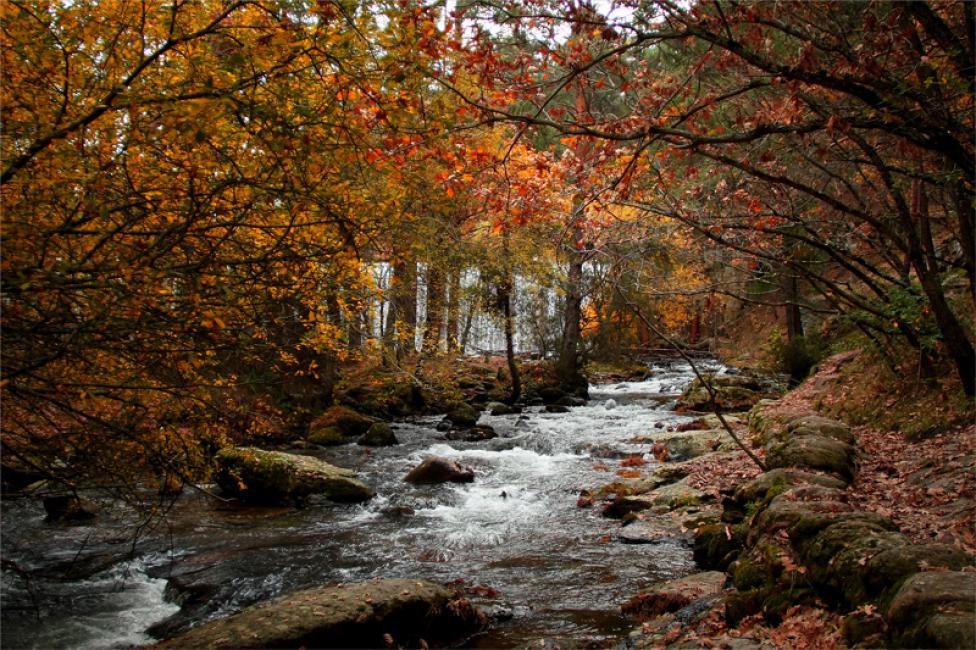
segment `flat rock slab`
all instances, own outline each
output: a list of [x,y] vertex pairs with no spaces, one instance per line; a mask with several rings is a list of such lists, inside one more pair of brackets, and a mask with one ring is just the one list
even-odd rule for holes
[[659,584],[637,594],[620,607],[623,612],[645,619],[680,610],[696,600],[720,593],[726,584],[726,573],[719,571],[709,571],[694,574]]
[[391,645],[384,635],[389,635],[393,646],[444,645],[456,643],[485,627],[486,619],[465,600],[457,597],[451,589],[425,581],[396,579],[308,589],[248,608],[229,617],[204,624],[184,634],[159,643],[153,648],[311,648],[386,647]]
[[653,544],[665,542],[674,539],[679,536],[679,532],[671,525],[665,525],[662,523],[656,523],[648,521],[635,521],[621,528],[618,537],[619,541],[628,544]]
[[303,501],[312,494],[324,494],[327,498],[339,502],[361,502],[371,498],[376,494],[370,487],[355,478],[356,473],[348,469],[337,467],[312,457],[247,447],[222,449],[216,456],[217,469],[213,477],[223,492],[247,502],[265,504],[284,504]]

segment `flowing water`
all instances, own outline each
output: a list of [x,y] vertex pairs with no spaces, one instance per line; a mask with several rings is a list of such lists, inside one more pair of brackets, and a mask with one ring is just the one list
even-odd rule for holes
[[[315,453],[322,459],[359,470],[361,478],[376,488],[377,497],[364,505],[340,505],[320,501],[302,509],[230,507],[196,493],[184,495],[171,511],[166,528],[157,527],[133,543],[131,518],[121,506],[108,509],[94,526],[66,526],[43,523],[43,510],[36,500],[16,499],[3,502],[2,646],[6,648],[125,648],[152,641],[146,629],[180,611],[163,593],[169,579],[192,596],[179,619],[168,629],[226,615],[258,601],[309,586],[384,577],[410,577],[462,584],[495,622],[489,632],[469,642],[473,647],[514,647],[542,638],[605,645],[624,637],[633,624],[619,614],[619,604],[650,583],[693,571],[688,544],[677,536],[656,544],[630,545],[618,542],[619,523],[601,516],[598,508],[577,508],[579,491],[612,482],[616,458],[648,450],[633,440],[636,436],[652,434],[658,421],[668,426],[686,420],[672,411],[673,399],[692,378],[691,367],[678,362],[654,364],[649,380],[591,387],[589,403],[562,414],[545,413],[538,406],[518,415],[482,417],[500,436],[480,443],[446,441],[435,428],[438,416],[394,423],[400,445],[369,450],[352,444]],[[401,481],[406,472],[430,454],[453,458],[476,469],[475,483],[417,487]]]

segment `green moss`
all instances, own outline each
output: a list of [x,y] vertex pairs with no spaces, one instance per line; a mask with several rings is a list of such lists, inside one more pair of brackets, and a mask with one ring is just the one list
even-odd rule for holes
[[330,426],[317,430],[307,437],[307,441],[314,444],[322,446],[335,446],[345,444],[351,441],[336,427]]
[[736,564],[733,574],[733,583],[738,590],[745,591],[765,586],[769,583],[769,576],[765,568],[749,560],[739,560]]

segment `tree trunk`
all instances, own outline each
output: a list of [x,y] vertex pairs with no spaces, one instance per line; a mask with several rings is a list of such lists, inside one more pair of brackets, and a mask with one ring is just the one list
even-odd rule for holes
[[384,333],[385,348],[393,353],[397,360],[414,351],[414,333],[416,325],[416,262],[412,260],[394,262],[390,283],[390,306]]
[[563,315],[563,333],[557,365],[557,374],[561,385],[568,391],[573,392],[582,383],[579,365],[579,351],[581,335],[580,326],[581,317],[583,266],[583,254],[578,248],[578,243],[582,238],[582,203],[577,199],[573,212],[573,222],[570,232],[569,258]]
[[441,328],[443,324],[444,296],[445,291],[443,270],[429,263],[427,274],[427,303],[426,326],[421,353],[426,356],[436,355],[439,350]]
[[804,336],[804,331],[801,311],[798,302],[798,280],[796,275],[788,270],[783,270],[786,274],[784,278],[784,286],[786,310],[786,316],[787,338],[791,341],[797,338]]
[[499,287],[504,319],[504,328],[506,347],[506,356],[511,382],[511,392],[507,401],[510,405],[516,403],[521,395],[521,380],[514,349],[514,318],[512,305],[513,283],[513,274],[511,266],[510,235],[507,229],[503,233],[503,254],[504,266],[503,277]]
[[462,269],[451,269],[448,287],[447,321],[446,336],[447,349],[449,353],[457,351],[458,347],[458,332],[460,316],[460,297]]

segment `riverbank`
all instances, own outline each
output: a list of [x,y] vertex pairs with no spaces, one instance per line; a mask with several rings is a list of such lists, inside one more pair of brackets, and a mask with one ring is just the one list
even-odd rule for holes
[[[665,584],[642,594],[646,621],[629,638],[632,647],[834,648],[841,647],[972,647],[976,574],[973,569],[976,490],[976,428],[966,401],[954,398],[950,387],[914,384],[916,402],[894,402],[910,389],[890,384],[879,392],[879,372],[868,356],[845,352],[821,363],[814,375],[781,399],[761,402],[737,428],[768,465],[784,465],[782,445],[820,435],[789,424],[806,415],[847,415],[853,426],[841,422],[835,436],[850,440],[851,475],[845,477],[841,467],[805,467],[801,457],[784,464],[797,469],[762,473],[743,451],[707,455],[684,464],[689,485],[722,501],[718,522],[695,529],[698,568],[714,570],[700,575],[715,584],[715,574],[724,578],[721,589],[702,589],[700,584],[676,599],[673,585]],[[883,418],[871,421],[879,400],[889,402]],[[863,402],[869,390],[874,390],[873,401]]]

